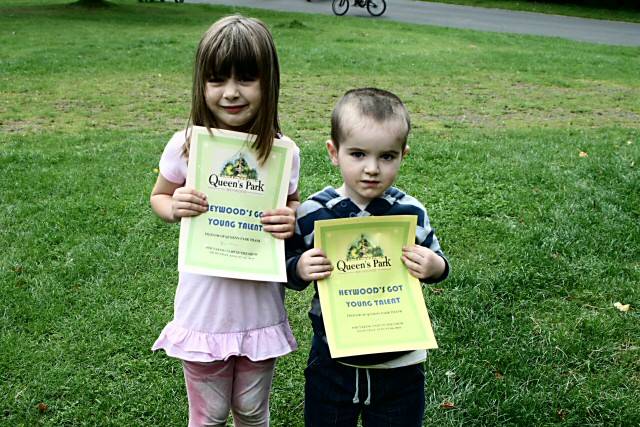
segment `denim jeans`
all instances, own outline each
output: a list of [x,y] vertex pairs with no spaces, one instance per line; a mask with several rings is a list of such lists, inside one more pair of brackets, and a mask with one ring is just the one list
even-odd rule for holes
[[421,427],[425,405],[424,386],[424,369],[423,364],[391,369],[375,369],[355,368],[338,363],[331,359],[328,347],[321,338],[314,335],[305,375],[305,427],[357,427],[358,416],[362,416],[363,427]]

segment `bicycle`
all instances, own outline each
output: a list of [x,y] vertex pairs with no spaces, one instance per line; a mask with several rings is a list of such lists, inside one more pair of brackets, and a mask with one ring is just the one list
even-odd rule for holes
[[[375,16],[381,16],[386,10],[386,0],[353,0],[353,6],[357,6],[359,7],[366,8],[370,15]],[[349,0],[332,0],[332,9],[335,15],[340,16],[345,15],[349,8]]]

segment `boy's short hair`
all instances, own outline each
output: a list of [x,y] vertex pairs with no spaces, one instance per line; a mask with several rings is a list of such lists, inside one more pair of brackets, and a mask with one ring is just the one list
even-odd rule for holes
[[406,123],[406,132],[399,136],[403,142],[403,149],[406,145],[407,139],[410,129],[410,120],[408,112],[406,108],[398,96],[388,91],[375,88],[360,88],[350,90],[346,92],[333,109],[331,120],[331,138],[337,149],[339,146],[340,142],[346,138],[350,129],[346,121],[349,116],[348,111],[350,110],[358,116],[371,119],[379,123],[391,120],[399,120]]

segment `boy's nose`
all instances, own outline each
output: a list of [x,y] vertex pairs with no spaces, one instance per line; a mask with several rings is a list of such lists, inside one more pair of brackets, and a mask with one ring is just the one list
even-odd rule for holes
[[378,174],[379,170],[378,165],[376,161],[370,161],[365,164],[365,170],[364,168],[365,173],[372,175]]

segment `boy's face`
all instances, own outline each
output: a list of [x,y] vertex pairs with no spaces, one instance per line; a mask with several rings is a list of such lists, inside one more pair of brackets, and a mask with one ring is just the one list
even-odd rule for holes
[[394,182],[403,158],[408,152],[408,147],[403,147],[402,137],[406,131],[406,124],[396,120],[379,123],[368,118],[363,122],[353,125],[346,123],[347,129],[346,136],[337,149],[331,140],[327,142],[327,147],[332,163],[340,168],[344,183],[341,188],[343,194],[360,206],[365,206],[372,200],[383,194]]

